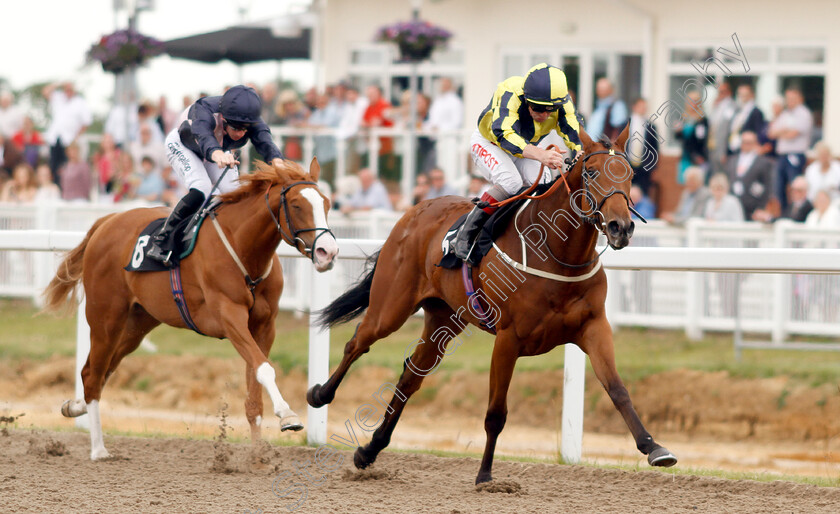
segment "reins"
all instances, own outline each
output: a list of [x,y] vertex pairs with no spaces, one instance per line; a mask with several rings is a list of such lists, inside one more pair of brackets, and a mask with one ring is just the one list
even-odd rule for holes
[[[538,186],[543,175],[546,165],[541,163],[538,178],[526,191],[512,197],[496,202],[488,202],[487,206],[495,208],[500,207],[524,198],[534,200],[547,197],[553,194],[559,186],[562,178],[562,183],[565,184],[568,193],[571,194],[571,189],[561,169],[558,177],[545,193],[535,196],[531,196]],[[568,170],[571,170],[577,162],[581,154],[579,154],[572,160],[567,162],[568,166]],[[559,149],[558,145],[550,144],[546,149]]]
[[[570,264],[557,259],[549,249],[549,255],[559,264],[568,268],[577,269],[584,268],[596,263],[594,268],[585,274],[574,277],[568,277],[531,268],[527,264],[527,252],[524,236],[518,228],[518,218],[530,201],[545,198],[555,193],[562,180],[571,196],[571,189],[562,171],[558,177],[545,193],[533,196],[531,195],[538,185],[538,179],[526,191],[503,201],[487,204],[492,207],[501,206],[522,199],[528,199],[518,211],[514,219],[514,226],[522,244],[523,263],[519,263],[512,259],[494,243],[493,246],[501,256],[508,264],[521,271],[545,278],[565,282],[575,282],[585,280],[593,276],[601,268],[600,257],[608,247],[606,247],[591,259],[581,264]],[[594,210],[589,216],[574,209],[583,222],[593,225],[596,229],[606,235],[606,228],[601,210],[606,200],[617,194],[621,194],[627,203],[628,209],[642,221],[647,222],[633,207],[633,203],[623,190],[615,189],[593,205],[593,196],[589,187],[590,175],[586,168],[586,161],[595,156],[606,154],[619,157],[628,162],[625,153],[611,149],[596,151],[583,156],[582,152],[577,154],[573,159],[567,161],[567,175],[575,167],[582,156],[581,171],[583,186],[590,205]],[[539,177],[542,177],[545,165],[541,164]],[[556,145],[549,145],[548,149],[557,148]]]

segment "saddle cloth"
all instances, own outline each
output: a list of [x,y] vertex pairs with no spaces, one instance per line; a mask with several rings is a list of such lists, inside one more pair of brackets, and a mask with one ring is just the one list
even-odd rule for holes
[[[482,227],[478,234],[468,261],[470,265],[477,266],[492,247],[494,241],[503,231],[515,213],[527,199],[523,198],[501,207],[495,211]],[[466,218],[467,213],[457,219],[446,233],[441,243],[443,257],[437,266],[449,269],[457,269],[464,263],[454,253],[454,241]],[[541,184],[533,194],[541,194],[548,189],[549,184]],[[524,187],[520,192],[525,191]]]
[[[194,249],[200,228],[209,213],[213,212],[221,203],[214,200],[209,206],[201,210],[195,215],[182,220],[175,228],[169,238],[164,244],[164,250],[172,250],[171,267],[177,266],[181,260],[190,255]],[[146,256],[152,236],[162,225],[167,218],[160,218],[152,221],[145,227],[136,241],[129,264],[123,268],[129,272],[145,271],[166,271],[171,269],[162,263]]]

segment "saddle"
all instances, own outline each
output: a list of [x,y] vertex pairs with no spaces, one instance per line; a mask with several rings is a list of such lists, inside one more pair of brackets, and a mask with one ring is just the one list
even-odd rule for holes
[[[477,266],[492,247],[495,239],[499,237],[515,213],[527,199],[523,198],[497,209],[484,224],[475,239],[467,263],[472,266]],[[454,242],[467,216],[465,213],[455,221],[445,235],[441,243],[443,257],[437,266],[449,269],[458,269],[464,262],[454,254]],[[551,184],[540,184],[533,194],[541,194],[548,190]],[[527,189],[522,188],[517,194]]]
[[[200,228],[208,215],[216,210],[222,203],[215,197],[209,204],[194,215],[183,220],[176,226],[168,240],[163,243],[164,250],[172,250],[171,267],[177,267],[181,261],[190,255],[194,249]],[[165,222],[166,218],[158,218],[149,223],[143,230],[136,241],[129,264],[123,268],[129,272],[152,271],[167,271],[171,269],[159,261],[145,257],[152,236]]]

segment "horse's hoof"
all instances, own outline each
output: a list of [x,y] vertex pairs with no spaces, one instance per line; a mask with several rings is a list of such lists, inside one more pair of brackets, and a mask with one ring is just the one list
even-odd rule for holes
[[77,417],[86,413],[87,411],[87,406],[83,400],[79,399],[75,399],[73,400],[68,400],[63,403],[60,410],[62,415],[65,417],[72,418]]
[[304,428],[302,423],[297,415],[291,415],[281,418],[280,422],[280,426],[281,432],[288,431],[299,431]]
[[91,461],[95,461],[102,460],[110,458],[110,453],[104,448],[99,449],[91,451]]
[[475,485],[492,481],[492,478],[491,473],[479,473],[476,478],[475,483]]
[[365,455],[363,447],[358,447],[354,454],[354,464],[356,468],[361,470],[365,469],[369,466],[375,461],[375,457],[372,459],[370,459]]
[[310,388],[307,392],[306,397],[308,404],[314,408],[319,408],[325,405],[325,402],[321,401],[320,397],[320,393],[322,386],[321,384],[316,384]]
[[651,466],[664,467],[671,467],[677,463],[677,458],[664,447],[660,447],[652,451],[648,456],[648,462]]

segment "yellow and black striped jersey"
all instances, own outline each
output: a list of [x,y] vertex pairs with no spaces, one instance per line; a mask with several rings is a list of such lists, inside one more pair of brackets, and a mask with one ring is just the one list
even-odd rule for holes
[[531,116],[523,91],[525,77],[515,76],[507,79],[499,84],[490,103],[482,112],[478,120],[478,129],[484,137],[512,155],[521,157],[526,144],[537,144],[554,129],[562,137],[566,146],[571,150],[582,151],[582,146],[578,133],[580,126],[573,104],[568,96],[558,110],[551,113],[544,122],[538,123]]

